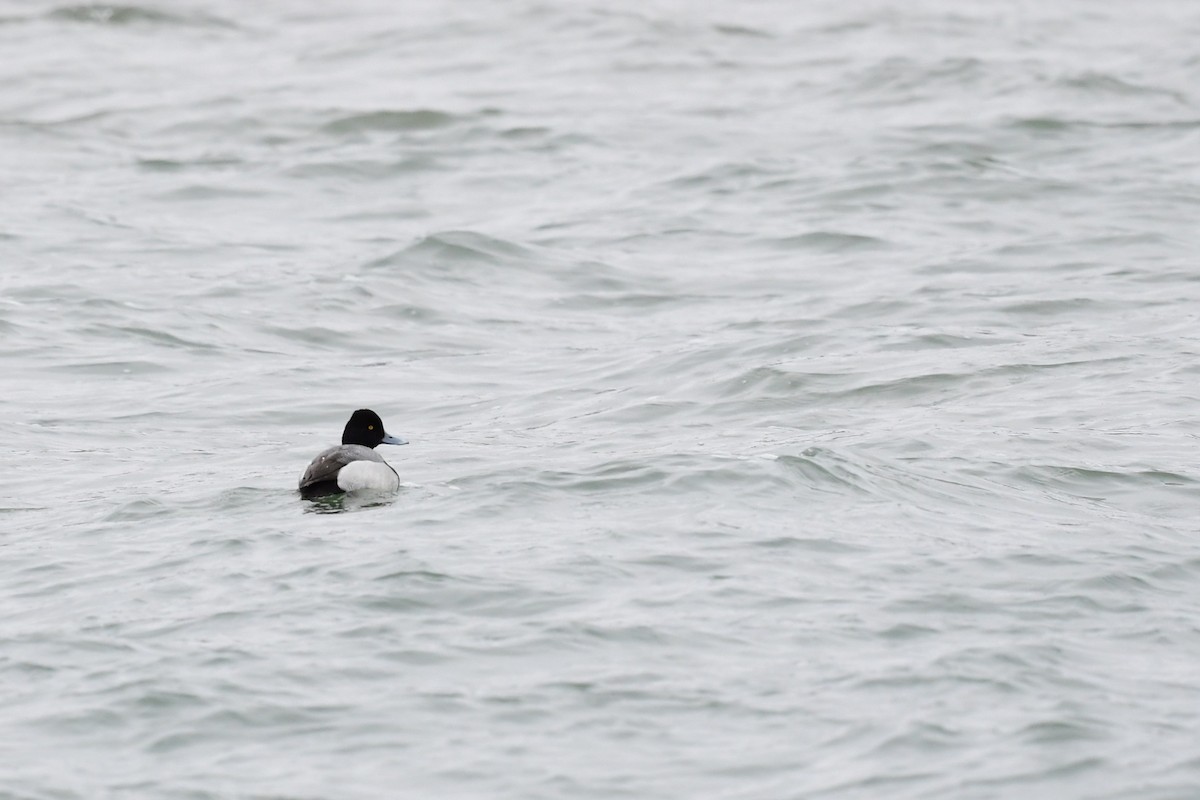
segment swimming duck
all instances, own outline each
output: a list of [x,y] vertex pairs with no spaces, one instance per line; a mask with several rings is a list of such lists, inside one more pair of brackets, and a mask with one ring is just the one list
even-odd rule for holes
[[373,448],[380,444],[405,445],[407,440],[386,434],[380,416],[370,409],[359,409],[352,414],[343,431],[341,445],[332,447],[317,455],[306,469],[299,483],[299,490],[305,498],[362,490],[395,491],[399,486],[398,474]]

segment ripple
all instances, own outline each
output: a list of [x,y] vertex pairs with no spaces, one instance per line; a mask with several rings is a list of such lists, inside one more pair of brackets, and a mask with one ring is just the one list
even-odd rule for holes
[[149,498],[140,498],[122,503],[102,516],[101,520],[105,522],[134,522],[166,517],[173,513],[173,507],[161,500]]
[[234,24],[227,20],[202,13],[174,14],[148,7],[129,5],[92,4],[62,6],[48,13],[50,17],[67,21],[116,26],[148,25],[235,28]]
[[322,128],[324,132],[339,135],[380,131],[403,131],[436,129],[446,127],[460,120],[458,116],[440,111],[428,109],[414,110],[384,110],[347,115],[326,123]]
[[92,361],[52,365],[50,369],[66,373],[116,376],[123,375],[142,375],[158,373],[164,373],[173,371],[171,367],[151,361],[137,360],[139,361]]
[[814,231],[808,233],[771,240],[773,245],[786,250],[807,250],[825,253],[839,253],[849,251],[866,251],[886,248],[891,245],[887,241],[873,236],[832,231]]
[[446,169],[437,159],[429,156],[420,155],[396,160],[352,159],[344,159],[306,163],[287,168],[285,175],[301,181],[318,180],[333,178],[361,181],[373,181],[389,179],[426,171]]

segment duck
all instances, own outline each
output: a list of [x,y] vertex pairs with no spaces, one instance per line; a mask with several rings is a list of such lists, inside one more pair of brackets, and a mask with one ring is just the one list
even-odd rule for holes
[[396,491],[399,487],[399,474],[373,449],[380,444],[403,445],[409,443],[405,439],[387,434],[380,416],[370,409],[357,409],[351,416],[345,426],[340,445],[331,447],[318,454],[308,466],[300,479],[298,488],[303,497],[312,498],[358,491]]

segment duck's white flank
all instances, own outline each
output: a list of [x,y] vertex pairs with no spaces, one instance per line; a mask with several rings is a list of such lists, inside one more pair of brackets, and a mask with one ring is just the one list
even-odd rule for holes
[[337,474],[337,485],[344,491],[373,490],[396,491],[399,487],[399,479],[397,473],[387,464],[381,461],[358,460],[350,462],[341,468]]

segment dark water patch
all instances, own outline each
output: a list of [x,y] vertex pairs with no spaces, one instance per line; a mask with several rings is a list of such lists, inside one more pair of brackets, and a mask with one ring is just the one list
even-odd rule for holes
[[261,698],[265,695],[282,693],[277,688],[276,692],[260,692],[258,699],[239,708],[222,708],[211,712],[196,721],[197,727],[236,735],[241,732],[249,733],[269,729],[288,730],[299,736],[312,731],[314,725],[320,726],[327,715],[335,715],[345,707],[336,704],[304,705],[302,701],[295,703],[264,702]]
[[610,295],[644,295],[649,298],[671,295],[687,295],[667,277],[647,274],[643,271],[630,271],[616,265],[591,258],[582,259],[561,257],[554,250],[538,248],[536,252],[561,263],[561,269],[567,284],[565,291],[591,292],[601,296]]
[[827,373],[808,373],[794,372],[775,367],[760,366],[752,368],[713,386],[714,394],[720,398],[731,398],[749,395],[755,396],[780,394],[795,396],[804,391],[810,391],[816,386],[844,380],[847,376]]
[[696,173],[692,173],[666,181],[664,187],[674,193],[682,191],[703,188],[716,195],[728,194],[745,189],[752,179],[767,176],[774,179],[777,173],[769,165],[749,162],[729,162],[713,166]]
[[4,292],[7,298],[15,300],[33,303],[70,303],[75,304],[93,301],[108,305],[112,307],[124,307],[118,301],[98,297],[86,289],[75,284],[61,283],[38,283],[30,285],[6,288]]
[[84,708],[79,710],[59,711],[45,715],[33,720],[26,721],[26,724],[35,729],[43,729],[56,735],[79,736],[96,735],[102,733],[111,736],[130,727],[131,720],[119,713],[107,708]]
[[610,294],[586,293],[576,294],[566,297],[554,298],[551,302],[555,308],[586,311],[617,311],[626,310],[632,313],[640,313],[648,309],[671,306],[691,306],[702,298],[692,295],[672,293],[666,294],[631,292],[617,292]]
[[60,116],[50,116],[44,119],[33,120],[25,119],[7,120],[0,118],[0,128],[9,127],[22,131],[33,133],[42,138],[50,138],[65,141],[75,141],[76,132],[71,129],[77,127],[96,129],[101,127],[95,124],[119,118],[121,112],[114,110],[98,110]]
[[501,138],[520,141],[527,140],[538,140],[547,138],[553,133],[553,129],[542,126],[524,126],[505,129],[498,132]]
[[385,650],[378,653],[377,658],[389,662],[412,666],[430,666],[450,663],[453,659],[453,655],[429,650],[410,649],[401,650]]
[[417,155],[394,160],[374,159],[341,159],[334,161],[308,162],[287,168],[283,173],[289,177],[307,181],[312,180],[341,179],[357,181],[376,181],[408,176],[416,173],[444,169],[443,165],[436,157],[425,155]]
[[1006,126],[1021,131],[1025,131],[1040,134],[1063,134],[1080,125],[1077,121],[1058,117],[1044,116],[1037,116],[1033,117],[1020,117],[1011,119]]
[[[205,342],[185,339],[167,331],[136,326],[102,325],[90,325],[84,332],[90,336],[109,339],[126,339],[131,338],[151,343],[157,346],[174,350],[184,350],[192,352],[209,352],[219,350],[218,346]],[[128,312],[128,307],[123,309]]]
[[402,570],[394,571],[378,576],[372,580],[384,582],[417,583],[441,585],[452,582],[463,581],[461,577],[445,573],[419,569],[415,570]]
[[235,535],[206,537],[189,543],[189,548],[199,552],[204,555],[213,555],[220,557],[240,552],[247,552],[253,549],[255,543],[246,537]]
[[[723,561],[703,558],[676,552],[645,556],[630,560],[627,564],[688,573],[696,573],[706,575],[718,573],[727,568],[727,564]],[[665,602],[675,602],[671,600]]]
[[538,473],[538,481],[541,485],[568,491],[594,494],[644,489],[652,485],[660,485],[669,478],[672,472],[641,461],[619,461],[603,464],[586,471],[578,472],[556,471],[546,470]]
[[113,26],[176,26],[232,29],[238,27],[230,21],[203,13],[176,14],[149,7],[131,5],[85,4],[60,7],[48,13],[50,18],[68,21]]
[[733,491],[745,498],[753,497],[761,494],[776,495],[790,492],[798,488],[787,471],[777,470],[772,460],[745,458],[722,464],[711,464],[695,457],[689,457],[689,465],[676,465],[672,471],[676,474],[665,483],[664,492],[685,496],[701,494],[715,495],[719,492]]
[[837,374],[796,372],[774,367],[755,367],[747,372],[715,385],[715,394],[722,399],[743,398],[793,398],[798,404],[801,397],[809,398],[810,403],[816,397],[835,398],[844,403],[852,401],[856,404],[881,404],[898,400],[945,397],[974,377],[973,373],[928,373],[876,381],[868,374]]
[[291,327],[267,325],[259,327],[261,331],[287,341],[308,346],[313,346],[328,350],[359,349],[370,345],[361,341],[358,332],[340,331],[325,327],[313,325]]
[[369,611],[395,613],[408,613],[427,612],[435,608],[434,604],[428,600],[391,594],[383,595],[364,593],[356,598],[355,605]]
[[[122,423],[138,421],[157,420],[165,420],[170,419],[175,415],[171,412],[157,410],[132,412],[122,409],[112,416],[111,418]],[[69,424],[70,420],[46,420],[45,423],[55,425]]]
[[1034,770],[1023,770],[1003,777],[990,782],[992,786],[1001,785],[1012,786],[1033,785],[1059,779],[1074,779],[1078,781],[1077,785],[1083,785],[1084,781],[1080,776],[1090,773],[1094,776],[1093,780],[1104,780],[1112,771],[1115,765],[1114,760],[1103,756],[1077,756],[1066,759],[1062,762]]
[[52,365],[48,369],[54,371],[72,374],[84,374],[115,377],[125,375],[141,375],[171,372],[175,369],[166,365],[144,360],[132,361],[98,361],[80,362]]
[[434,308],[427,306],[408,303],[381,305],[372,309],[372,313],[384,316],[422,324],[433,325],[445,324],[451,321],[450,317]]
[[[282,497],[277,489],[252,486],[236,486],[232,488],[221,488],[198,499],[186,502],[182,506],[198,511],[214,508],[219,508],[225,511],[244,509],[256,509],[273,502],[277,504]],[[247,544],[247,540],[236,535],[227,535],[211,539],[196,540],[193,545],[204,544],[222,549],[235,549]],[[267,418],[276,417],[278,412],[274,409],[270,409],[267,414]]]
[[15,673],[17,681],[37,681],[51,679],[60,672],[61,667],[36,662],[7,659],[0,660],[0,671],[7,673]]
[[1065,465],[1043,464],[1031,464],[1012,468],[1008,473],[1015,483],[1056,490],[1098,501],[1106,501],[1113,492],[1136,493],[1152,489],[1184,490],[1197,483],[1197,479],[1168,471],[1131,469],[1123,470]]
[[1127,356],[1113,356],[1113,357],[1090,359],[1075,359],[1055,362],[1035,363],[1016,362],[978,370],[974,374],[981,378],[1019,378],[1052,372],[1086,370],[1090,373],[1106,371],[1096,369],[1100,367],[1116,367],[1137,360]]
[[868,403],[901,400],[911,400],[917,398],[944,398],[952,395],[954,389],[964,386],[970,375],[950,373],[928,373],[879,382],[872,382],[842,391],[833,393],[836,397]]
[[832,318],[853,320],[877,324],[886,319],[909,316],[916,305],[910,300],[893,297],[866,300],[862,302],[855,302],[832,311],[828,316]]
[[686,225],[673,224],[656,230],[631,234],[617,239],[615,243],[627,252],[660,252],[677,253],[681,251],[707,251],[723,243],[731,243],[743,240],[743,236],[740,232],[716,229],[698,221],[694,224]]
[[[1085,249],[1100,252],[1111,252],[1123,248],[1136,248],[1141,252],[1149,252],[1155,250],[1174,250],[1182,253],[1190,249],[1191,244],[1180,238],[1154,232],[1111,232],[1100,236],[1084,237],[1077,240],[1077,244]],[[1059,270],[1098,272],[1103,271],[1109,275],[1118,276],[1126,274],[1139,275],[1143,270],[1125,270],[1113,271],[1113,264],[1097,261],[1053,265],[1052,269]],[[1162,269],[1153,268],[1145,270],[1156,277],[1161,276]],[[1192,280],[1199,280],[1200,276],[1192,275],[1188,277]],[[1183,276],[1171,276],[1176,280]],[[1150,248],[1141,248],[1146,244]]]
[[988,694],[1011,695],[1017,693],[1017,687],[1005,680],[993,677],[985,677],[975,674],[943,669],[936,672],[929,671],[919,672],[915,671],[868,677],[855,682],[854,688],[855,692],[904,693],[935,692],[941,694],[965,691],[976,691]]
[[544,591],[531,590],[522,586],[512,586],[490,591],[472,591],[468,593],[451,593],[439,596],[439,602],[449,605],[459,611],[479,618],[530,620],[543,620],[549,615],[567,608],[582,605],[582,601],[570,592]]
[[849,86],[846,81],[837,82],[836,90],[840,96],[851,98],[850,102],[860,104],[878,103],[882,99],[888,105],[908,105],[921,98],[944,93],[966,93],[987,80],[995,67],[976,57],[947,57],[939,59],[928,59],[893,56],[884,59],[855,75],[848,76]]
[[727,36],[739,38],[764,39],[770,39],[774,38],[774,34],[766,30],[744,25],[728,23],[719,23],[712,26],[714,31]]
[[188,202],[197,201],[251,199],[271,196],[276,192],[265,190],[240,188],[199,184],[194,184],[159,193],[156,197],[160,200],[174,202]]
[[443,128],[458,122],[461,118],[455,114],[429,109],[417,109],[413,110],[385,110],[346,115],[326,123],[322,127],[323,132],[338,135],[371,133],[380,131],[387,132],[421,131]]
[[1103,612],[1124,612],[1140,610],[1127,604],[1108,605],[1095,596],[1095,592],[1087,594],[1055,594],[1030,600],[1013,602],[1011,606],[1014,613],[1024,620],[1049,620],[1078,617],[1090,618]]
[[630,404],[611,410],[602,411],[589,415],[610,424],[623,424],[627,425],[660,423],[668,419],[695,415],[703,410],[704,406],[697,401],[655,399]]
[[1200,119],[1186,119],[1168,119],[1152,121],[1139,120],[1119,121],[1099,121],[1090,123],[1094,127],[1105,129],[1143,131],[1157,130],[1186,132],[1200,128]]
[[0,515],[26,513],[24,512],[44,511],[48,507],[42,506],[4,506],[0,508]]
[[1010,336],[1002,338],[989,331],[973,336],[944,333],[893,333],[901,340],[884,343],[878,346],[879,351],[916,351],[986,347],[1011,344],[1013,340]]
[[939,124],[919,124],[908,128],[904,132],[911,153],[923,157],[941,157],[952,163],[991,168],[999,167],[1010,168],[1010,164],[996,155],[998,148],[996,144],[979,138],[978,131],[961,125]]
[[858,176],[854,181],[846,180],[841,182],[850,185],[819,187],[808,193],[808,198],[812,202],[830,206],[838,206],[859,208],[864,202],[872,204],[876,208],[885,208],[892,207],[900,201],[895,196],[908,190],[907,182],[897,179]]
[[160,500],[149,498],[142,498],[124,502],[103,514],[99,519],[104,522],[138,522],[166,517],[175,513],[175,508]]
[[1015,565],[1020,574],[1028,576],[1035,573],[1049,574],[1066,570],[1078,566],[1080,562],[1077,558],[1053,553],[1045,553],[1031,552],[1008,555],[1001,559],[992,560],[984,558],[980,559],[978,563],[988,569],[1003,570],[1006,565]]
[[1112,737],[1106,726],[1094,720],[1087,722],[1073,720],[1048,720],[1037,722],[1022,728],[1018,735],[1027,742],[1038,747],[1056,744],[1080,742],[1086,743],[1110,740]]
[[859,469],[839,458],[832,457],[825,451],[813,448],[807,455],[782,455],[778,457],[777,462],[781,468],[795,472],[811,489],[824,491],[850,489],[859,491],[866,489],[865,475]]
[[476,491],[483,489],[502,507],[517,507],[537,501],[547,501],[568,494],[593,495],[618,495],[648,491],[651,487],[661,486],[673,475],[669,470],[646,461],[627,460],[604,463],[591,468],[578,470],[526,469],[511,470],[503,473],[485,473],[453,479],[446,485]]
[[393,207],[382,206],[366,209],[355,210],[344,213],[338,212],[322,217],[327,221],[336,223],[353,222],[365,222],[375,224],[384,224],[391,226],[401,220],[424,220],[431,217],[429,210],[422,206],[403,202]]
[[[1106,574],[1095,576],[1078,581],[1071,585],[1083,591],[1096,591],[1106,593],[1117,593],[1127,597],[1162,591],[1151,579],[1128,572],[1111,572]],[[1126,604],[1117,610],[1129,612],[1144,610],[1144,606],[1133,604]]]
[[538,618],[547,613],[580,602],[569,593],[557,591],[540,591],[527,586],[491,580],[457,578],[445,581],[389,581],[379,588],[391,591],[375,591],[356,595],[353,601],[355,606],[372,611],[430,614],[434,610],[453,610],[453,613],[483,618],[510,619]]
[[388,256],[364,264],[366,269],[379,269],[408,266],[439,266],[452,268],[456,265],[483,266],[511,265],[539,261],[537,254],[532,250],[514,243],[469,231],[448,231],[423,237],[411,245]]
[[808,447],[801,456],[778,456],[780,462],[806,476],[805,486],[810,489],[842,495],[850,493],[897,509],[896,520],[906,515],[901,511],[922,508],[942,508],[945,514],[964,504],[977,508],[968,517],[948,526],[961,534],[963,529],[979,524],[984,509],[998,504],[993,489],[961,480],[956,474],[943,467],[933,471],[920,469],[921,460],[905,459],[895,462],[880,460],[853,450],[835,450],[823,447]]
[[889,604],[887,610],[899,614],[918,613],[931,613],[945,618],[981,617],[1008,619],[1011,612],[1006,606],[998,601],[987,600],[975,595],[950,589],[930,591],[918,597],[903,598]]
[[[830,538],[816,538],[785,535],[750,542],[755,547],[768,550],[797,550],[816,553],[841,554],[857,554],[866,552],[865,548]],[[782,456],[778,459],[786,465],[785,459],[791,457]],[[830,473],[824,471],[822,478]]]
[[939,635],[941,632],[938,628],[922,625],[907,623],[892,624],[874,634],[884,640],[899,642],[905,642],[925,639]]
[[1178,91],[1144,84],[1134,84],[1110,74],[1093,71],[1088,71],[1083,73],[1057,78],[1055,83],[1067,89],[1078,90],[1094,95],[1112,95],[1118,97],[1132,97],[1141,98],[1155,95],[1168,98],[1175,101],[1182,107],[1186,108],[1190,103],[1186,95]]
[[1089,315],[1120,308],[1124,303],[1095,300],[1090,297],[1062,297],[1062,299],[1048,300],[1025,300],[1000,307],[1000,311],[1010,314],[1025,314],[1031,317],[1056,317],[1063,314],[1076,315],[1085,314]]
[[260,145],[270,150],[285,148],[305,140],[307,132],[303,125],[303,117],[298,119],[278,113],[273,113],[269,116],[240,115],[229,109],[218,109],[216,113],[200,116],[190,116],[182,120],[166,124],[156,132],[159,137],[168,140],[196,141],[206,143],[214,141],[242,143]]
[[[212,699],[190,692],[148,688],[129,700],[127,704],[138,715],[147,715],[153,717],[170,717],[180,712],[185,712],[189,709],[204,709],[210,705]],[[127,692],[129,687],[121,687],[116,690],[123,694]],[[149,687],[151,681],[140,681],[140,685]]]
[[139,158],[134,163],[139,169],[152,173],[179,173],[195,169],[202,169],[207,171],[218,170],[234,170],[245,166],[245,161],[239,158],[231,157],[204,157],[186,160],[161,158]]
[[813,231],[807,233],[768,240],[772,245],[780,249],[819,252],[820,253],[835,253],[880,250],[889,247],[891,243],[873,236],[832,231]]
[[[1167,584],[1181,584],[1186,587],[1195,582],[1200,574],[1200,558],[1187,558],[1174,563],[1158,564],[1150,570],[1150,580]],[[1156,562],[1164,557],[1160,553],[1156,557]]]
[[[611,623],[580,621],[572,621],[567,623],[553,624],[546,628],[545,634],[567,646],[587,648],[591,642],[602,642],[626,645],[657,645],[673,643],[684,644],[684,638],[679,633],[639,623]],[[615,690],[603,691],[608,701],[617,701],[638,698],[648,699],[656,694],[640,691]]]

